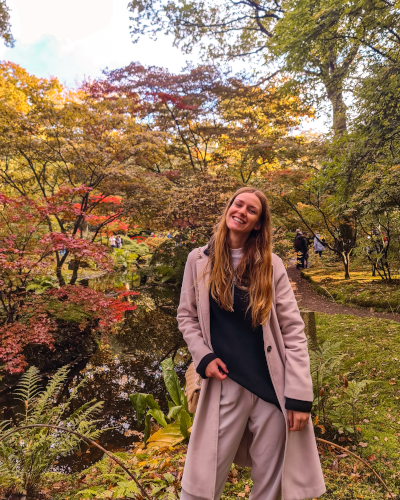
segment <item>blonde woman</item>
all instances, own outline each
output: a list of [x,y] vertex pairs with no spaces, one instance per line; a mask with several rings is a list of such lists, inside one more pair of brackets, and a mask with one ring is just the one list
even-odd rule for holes
[[253,484],[250,500],[299,500],[317,497],[326,492],[310,417],[313,395],[304,325],[284,266],[280,258],[272,254],[270,213],[267,200],[263,192],[250,188],[242,188],[235,193],[226,206],[210,243],[205,247],[191,251],[186,264],[177,319],[197,370],[203,379],[200,396],[189,444],[182,482],[181,500],[220,500],[232,462],[242,466],[251,466]]

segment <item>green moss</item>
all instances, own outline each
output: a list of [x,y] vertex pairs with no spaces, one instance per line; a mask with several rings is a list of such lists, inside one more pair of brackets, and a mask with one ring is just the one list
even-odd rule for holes
[[371,277],[367,272],[361,271],[356,271],[351,274],[352,279],[344,281],[342,273],[334,272],[330,272],[325,269],[308,269],[301,272],[302,277],[308,280],[311,284],[312,289],[319,294],[325,296],[330,299],[334,299],[337,303],[359,307],[372,308],[376,311],[391,312],[400,312],[400,287],[397,279],[389,281]]

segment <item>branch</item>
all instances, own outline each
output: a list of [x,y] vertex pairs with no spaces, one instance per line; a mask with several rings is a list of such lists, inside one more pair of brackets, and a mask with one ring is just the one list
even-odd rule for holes
[[392,499],[394,499],[393,495],[392,494],[388,488],[386,484],[380,477],[376,471],[364,460],[360,457],[346,448],[340,446],[336,444],[326,440],[320,438],[316,438],[316,441],[327,444],[331,446],[335,447],[351,455],[363,463],[366,467],[370,469],[384,487],[387,491]]

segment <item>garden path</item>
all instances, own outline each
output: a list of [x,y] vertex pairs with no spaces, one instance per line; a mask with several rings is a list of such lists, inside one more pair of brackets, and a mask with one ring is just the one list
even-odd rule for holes
[[302,308],[317,312],[320,312],[328,314],[337,314],[352,315],[360,317],[373,317],[393,320],[400,323],[400,314],[396,313],[375,312],[371,310],[347,306],[333,302],[333,299],[326,298],[319,295],[314,291],[313,291],[309,282],[301,277],[300,270],[293,266],[287,268],[289,278],[297,285],[297,294],[301,295],[300,304]]

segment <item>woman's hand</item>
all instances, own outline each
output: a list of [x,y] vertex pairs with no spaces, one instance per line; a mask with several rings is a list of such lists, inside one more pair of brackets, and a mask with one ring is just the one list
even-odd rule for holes
[[[221,359],[217,358],[216,358],[208,364],[205,370],[205,373],[208,378],[212,378],[214,377],[222,381],[223,380],[227,377],[226,373],[229,373],[225,364]],[[219,366],[224,372],[220,371]]]
[[310,413],[300,412],[298,411],[288,410],[288,414],[289,428],[290,431],[300,431],[306,426],[308,422],[310,417]]

